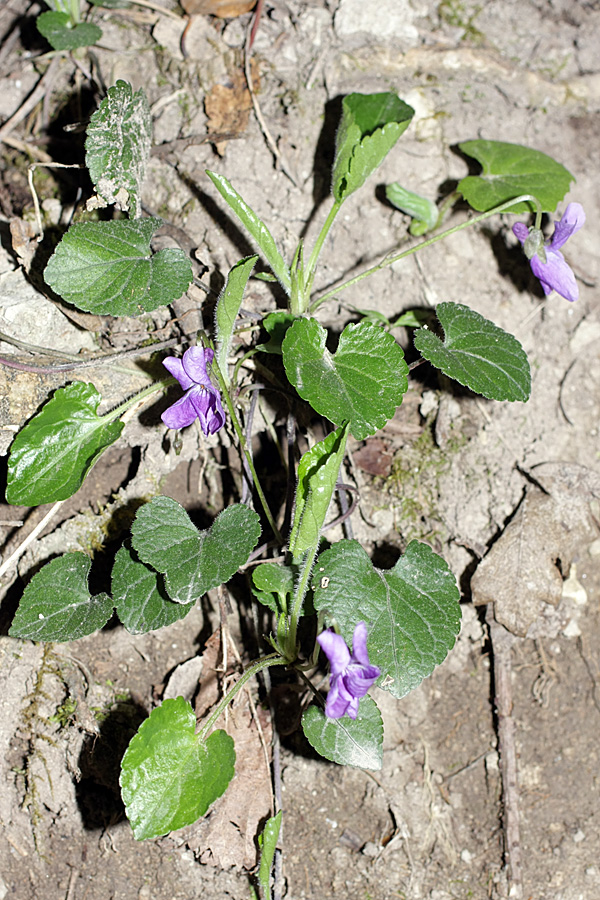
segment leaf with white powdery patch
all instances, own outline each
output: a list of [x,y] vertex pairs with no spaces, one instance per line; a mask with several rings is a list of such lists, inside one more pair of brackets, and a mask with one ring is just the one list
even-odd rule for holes
[[17,435],[11,446],[9,456],[6,498],[9,503],[32,506],[66,499],[76,492],[101,453],[119,438],[124,425],[108,416],[98,416],[96,411],[102,398],[94,386],[88,383],[76,382],[59,389],[40,411]]
[[88,209],[115,203],[123,210],[131,210],[133,217],[138,218],[142,213],[140,196],[151,146],[152,122],[147,98],[142,88],[134,94],[130,84],[119,79],[108,91],[98,110],[92,115],[87,130],[85,146],[86,152],[86,165],[99,198],[88,203]]
[[209,590],[226,582],[247,560],[258,541],[261,532],[259,516],[247,506],[239,504],[228,507],[218,515],[210,529],[201,532],[194,526],[185,510],[175,501],[167,497],[156,497],[138,510],[131,529],[133,547],[142,561],[164,575],[167,593],[175,603],[187,604],[197,599]]
[[302,719],[302,727],[309,742],[323,757],[341,765],[347,765],[372,770],[378,770],[382,768],[383,726],[381,714],[374,700],[366,695],[360,701],[356,720],[346,716],[336,719],[327,718],[320,706],[313,704],[304,713]]
[[461,612],[456,581],[444,560],[423,543],[412,541],[392,569],[382,570],[374,567],[365,550],[357,541],[342,540],[319,556],[315,569],[320,579],[313,584],[315,608],[334,617],[347,644],[351,647],[355,625],[364,620],[368,630],[367,646],[370,662],[380,668],[381,676],[377,684],[399,699],[415,688],[443,661],[454,644],[460,628]]
[[142,840],[161,836],[195,822],[205,814],[211,804],[224,793],[234,775],[235,753],[233,740],[222,730],[215,731],[204,741],[196,733],[196,716],[190,704],[182,698],[164,700],[142,724],[130,743],[122,760],[120,782],[123,802],[136,840]]
[[444,342],[429,330],[419,329],[414,336],[414,344],[423,357],[448,376],[477,393],[494,400],[525,401],[529,398],[531,387],[530,367],[526,353],[517,339],[468,307],[454,303],[440,303],[436,308],[436,314],[444,330]]
[[162,224],[162,219],[146,218],[142,219],[78,224],[72,226],[57,246],[44,272],[44,278],[56,293],[80,309],[101,315],[134,316],[151,311],[181,297],[192,281],[191,264],[182,249],[167,248],[153,254],[149,245],[153,234]]
[[38,641],[70,641],[91,634],[104,626],[111,617],[113,610],[113,601],[107,594],[89,595],[88,580],[91,562],[86,553],[74,552],[50,561],[35,575],[25,589],[9,633],[13,637]]
[[402,349],[392,335],[369,323],[350,324],[343,330],[336,353],[332,354],[326,348],[327,331],[314,319],[300,318],[288,329],[282,345],[284,366],[288,377],[300,396],[310,404],[314,410],[336,424],[349,420],[351,434],[359,441],[383,427],[392,418],[408,387],[407,375],[408,371]]

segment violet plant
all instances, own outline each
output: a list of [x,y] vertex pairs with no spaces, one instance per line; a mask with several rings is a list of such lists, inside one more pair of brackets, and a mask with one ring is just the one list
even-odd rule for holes
[[[553,288],[570,300],[576,299],[576,283],[559,249],[584,223],[582,206],[570,203],[547,246],[541,231],[542,213],[554,211],[573,181],[569,171],[546,155],[517,145],[481,140],[461,144],[461,150],[481,163],[482,175],[463,178],[451,200],[461,197],[479,214],[440,233],[439,226],[449,210],[396,184],[387,195],[413,217],[424,240],[394,254],[335,288],[316,290],[319,257],[342,205],[367,180],[409,125],[414,111],[394,94],[347,95],[336,140],[331,208],[309,255],[301,242],[288,266],[269,230],[223,175],[207,173],[222,199],[245,227],[286,298],[287,307],[263,316],[266,337],[241,357],[234,341],[243,295],[259,256],[245,258],[232,267],[217,305],[213,331],[198,333],[197,344],[162,362],[170,375],[102,416],[96,412],[102,398],[93,385],[76,381],[58,390],[16,436],[9,456],[7,501],[34,506],[71,497],[103,451],[120,437],[128,409],[178,383],[182,392],[161,417],[168,429],[186,428],[197,418],[206,436],[227,429],[243,457],[246,500],[221,510],[209,529],[198,530],[183,507],[165,496],[153,496],[138,509],[129,535],[114,558],[111,593],[91,594],[87,581],[93,561],[83,552],[68,553],[45,564],[27,585],[10,631],[15,638],[65,642],[101,629],[115,612],[133,634],[164,627],[184,617],[204,594],[223,585],[250,563],[249,593],[271,616],[271,631],[263,637],[270,650],[250,664],[200,723],[184,698],[167,699],[152,711],[131,741],[122,762],[121,789],[128,817],[137,840],[157,837],[198,820],[225,791],[235,773],[235,748],[222,723],[223,712],[246,683],[275,665],[297,673],[313,700],[301,716],[304,735],[321,756],[336,763],[378,769],[382,763],[383,723],[371,685],[401,699],[441,664],[455,643],[461,620],[457,582],[444,560],[423,542],[411,541],[392,569],[378,569],[358,541],[345,538],[325,547],[322,533],[342,486],[348,435],[362,441],[389,422],[408,388],[409,366],[395,337],[368,317],[345,325],[334,353],[327,346],[328,332],[314,315],[322,303],[395,261],[500,213],[534,214],[533,231],[522,221],[513,227],[546,293]],[[133,217],[70,226],[44,270],[47,283],[65,300],[83,310],[112,315],[137,315],[176,301],[193,280],[190,264],[180,249],[152,251],[150,241],[162,221],[141,216],[141,188],[150,148],[150,119],[145,95],[119,80],[92,119],[87,133],[87,163],[96,191],[90,207],[113,205]],[[530,394],[530,363],[517,339],[463,304],[447,300],[436,307],[438,326],[427,327],[413,314],[406,314],[420,358],[472,391],[489,399],[525,402]],[[303,453],[293,473],[293,506],[282,516],[285,500],[274,502],[262,484],[244,431],[250,415],[240,391],[258,354],[280,356],[287,381],[274,384],[295,410],[301,402],[332,426],[326,436]],[[281,820],[280,812],[268,822],[263,837],[262,893],[269,895],[269,867]],[[332,682],[326,700],[316,683],[321,648],[330,665]],[[116,148],[111,136],[118,124],[124,142]],[[260,377],[269,378],[271,367],[262,365]],[[283,535],[277,521],[290,522]]]

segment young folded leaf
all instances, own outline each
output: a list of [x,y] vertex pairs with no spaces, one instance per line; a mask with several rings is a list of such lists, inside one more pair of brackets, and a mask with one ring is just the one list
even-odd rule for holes
[[277,279],[287,294],[291,294],[291,276],[289,268],[281,255],[269,230],[266,226],[225,177],[207,170],[207,174],[222,197],[247,230],[256,245],[268,263]]
[[350,93],[342,100],[342,116],[336,139],[335,155],[333,165],[332,192],[335,200],[341,202],[362,186],[369,175],[377,168],[408,126],[415,111],[391,92],[371,94]]

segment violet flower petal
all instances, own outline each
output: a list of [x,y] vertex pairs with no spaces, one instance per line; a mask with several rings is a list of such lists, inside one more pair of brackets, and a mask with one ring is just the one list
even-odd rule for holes
[[174,357],[167,357],[163,362],[168,371],[177,379],[185,394],[162,414],[162,421],[170,428],[184,428],[198,418],[203,432],[207,435],[215,434],[225,424],[225,416],[219,391],[211,382],[207,369],[215,356],[212,350],[199,347],[192,347],[187,350],[181,359]]
[[212,386],[208,387],[196,386],[188,392],[192,403],[195,409],[203,431],[207,435],[216,433],[224,425],[225,417],[219,394]]
[[194,385],[194,381],[186,373],[181,359],[177,357],[166,357],[163,361],[163,365],[178,382],[183,390],[187,390]]
[[512,230],[515,235],[523,245],[529,234],[529,229],[526,224],[521,222],[517,222],[512,226]]
[[571,202],[567,207],[561,219],[555,223],[555,228],[550,245],[551,249],[556,250],[560,249],[571,236],[584,226],[586,218],[582,205],[576,202]]
[[[571,235],[578,231],[585,223],[585,213],[581,204],[574,202],[568,205],[561,219],[556,222],[554,232],[551,241],[544,247],[546,259],[545,263],[536,252],[530,259],[530,265],[534,274],[539,280],[546,296],[554,290],[560,295],[571,302],[577,301],[579,294],[579,289],[573,272],[561,253],[559,248],[563,246]],[[515,223],[512,230],[523,246],[532,231],[523,223]]]
[[550,247],[546,247],[546,254],[547,261],[545,265],[536,254],[530,261],[531,268],[534,274],[539,280],[546,296],[554,290],[561,296],[571,302],[577,301],[579,294],[579,289],[573,272],[560,251],[554,250]]
[[346,673],[342,676],[346,687],[353,696],[359,698],[365,696],[368,691],[380,674],[379,668],[375,666],[371,666],[365,667],[351,664]]
[[343,638],[332,630],[328,629],[320,634],[317,638],[317,640],[327,657],[330,665],[331,671],[334,676],[341,674],[350,663],[351,655],[349,650]]
[[369,662],[367,647],[367,628],[365,622],[359,622],[355,627],[353,637],[353,650],[351,654],[343,638],[330,629],[318,636],[317,640],[328,658],[332,672],[330,690],[326,702],[325,713],[328,718],[340,718],[346,714],[353,719],[357,717],[360,699],[365,695],[380,675],[380,669]]
[[214,356],[212,349],[206,349],[199,347],[190,347],[184,354],[182,360],[183,367],[186,373],[194,383],[207,386],[211,384],[210,378],[207,372],[207,366],[211,366]]
[[192,424],[197,416],[197,411],[188,392],[185,395],[169,407],[162,413],[161,418],[163,422],[168,428],[175,429],[180,429]]
[[327,718],[341,718],[346,714],[353,701],[353,696],[346,690],[342,677],[333,678],[330,690],[327,698],[325,711]]

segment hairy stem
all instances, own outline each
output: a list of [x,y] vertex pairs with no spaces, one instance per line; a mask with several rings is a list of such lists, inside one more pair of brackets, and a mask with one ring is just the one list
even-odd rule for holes
[[530,202],[536,206],[536,228],[541,220],[542,210],[540,202],[536,197],[530,194],[525,194],[506,202],[495,208],[431,237],[408,249],[385,257],[382,261],[362,272],[316,299],[310,306],[310,312],[314,312],[321,304],[341,291],[359,282],[392,264],[440,241],[449,236],[485,220],[494,215],[504,212],[519,203]]
[[218,704],[214,711],[203,725],[199,735],[202,740],[205,740],[213,726],[227,707],[247,682],[261,671],[271,666],[278,665],[284,665],[287,663],[277,652],[261,658],[250,664],[233,687],[228,691]]
[[214,359],[210,371],[215,374],[218,380],[220,389],[227,406],[233,426],[246,462],[251,473],[256,491],[268,522],[278,543],[283,545],[283,539],[272,514],[267,500],[259,480],[252,457],[248,449],[243,431],[224,378],[217,363]]

